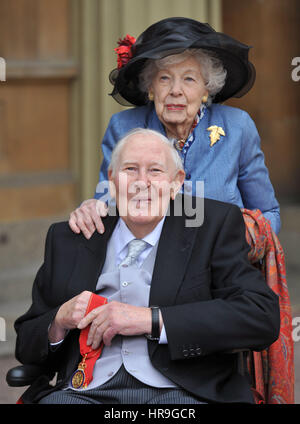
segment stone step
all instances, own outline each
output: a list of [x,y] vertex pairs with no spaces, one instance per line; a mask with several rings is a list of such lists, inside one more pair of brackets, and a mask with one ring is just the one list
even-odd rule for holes
[[26,265],[24,265],[22,267],[6,269],[0,275],[0,287],[1,291],[0,306],[0,312],[1,310],[1,305],[7,302],[11,302],[16,296],[19,300],[24,299],[30,299],[31,295],[31,291],[33,282],[37,272],[42,263],[42,261]]
[[15,348],[16,334],[14,328],[14,323],[16,319],[27,311],[31,303],[30,299],[25,300],[19,300],[12,301],[5,303],[0,303],[0,314],[4,319],[5,325],[4,332],[1,328],[0,337],[0,357],[14,353]]
[[[26,312],[31,303],[31,297],[32,285],[37,272],[43,261],[45,240],[48,228],[53,222],[57,222],[68,219],[66,216],[53,216],[46,218],[9,223],[0,223],[0,230],[0,318],[3,318],[0,323],[3,327],[3,321],[5,324],[5,341],[0,341],[0,356],[13,354],[15,347],[15,340],[16,336],[13,326],[15,319]],[[4,339],[3,338],[0,330],[0,340]]]
[[33,220],[27,220],[12,222],[0,222],[0,276],[7,270],[17,269],[31,265],[32,263],[41,262],[43,259],[45,240],[48,228],[54,222],[58,222],[69,218],[66,216],[53,216],[45,218],[41,218]]
[[[0,342],[0,355],[2,356],[7,354],[11,354],[14,350],[15,342],[15,332],[13,326],[14,322],[18,316],[24,314],[31,304],[31,295],[32,285],[37,271],[41,263],[35,263],[20,267],[7,269],[2,272],[0,276],[0,287],[1,291],[0,306],[0,317],[4,319],[5,325],[6,340]],[[3,338],[0,331],[0,340],[3,340]]]

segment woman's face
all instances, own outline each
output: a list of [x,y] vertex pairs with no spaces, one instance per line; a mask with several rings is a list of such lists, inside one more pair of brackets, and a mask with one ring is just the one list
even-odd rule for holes
[[201,105],[203,96],[208,95],[202,75],[200,65],[194,57],[191,57],[177,64],[170,65],[158,71],[151,84],[150,91],[153,93],[156,112],[162,123],[167,126],[180,125],[186,126],[190,128]]

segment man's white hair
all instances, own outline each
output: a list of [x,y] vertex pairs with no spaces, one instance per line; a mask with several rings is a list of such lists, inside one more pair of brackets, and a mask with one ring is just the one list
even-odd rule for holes
[[184,170],[182,160],[174,146],[170,140],[162,134],[154,130],[142,128],[137,128],[130,131],[123,137],[118,141],[114,148],[112,152],[110,163],[107,169],[112,171],[112,176],[114,176],[116,172],[120,157],[122,151],[125,146],[130,140],[132,136],[137,134],[146,135],[152,135],[152,136],[160,139],[162,143],[168,147],[175,167],[175,172],[178,172],[180,170]]

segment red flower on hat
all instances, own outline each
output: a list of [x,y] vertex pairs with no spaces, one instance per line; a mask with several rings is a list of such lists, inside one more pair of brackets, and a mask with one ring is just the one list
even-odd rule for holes
[[119,47],[115,48],[114,52],[115,50],[118,56],[117,60],[118,68],[119,69],[126,65],[131,58],[132,56],[131,48],[134,43],[137,42],[135,38],[127,34],[125,38],[121,39],[119,39],[118,43]]

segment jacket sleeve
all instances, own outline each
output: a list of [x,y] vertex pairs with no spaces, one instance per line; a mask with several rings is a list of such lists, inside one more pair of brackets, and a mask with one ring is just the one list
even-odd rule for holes
[[259,134],[253,121],[247,113],[242,111],[243,134],[241,142],[242,144],[240,159],[238,181],[238,185],[243,201],[245,208],[250,209],[259,209],[270,222],[275,233],[278,234],[280,230],[280,211],[278,202],[276,199],[274,191],[264,159],[264,155],[261,149],[261,145]]
[[108,186],[106,182],[108,181],[108,167],[110,162],[112,151],[117,142],[121,137],[120,127],[118,118],[119,114],[116,114],[111,117],[103,138],[101,147],[102,151],[103,159],[100,170],[99,177],[99,181],[96,187],[94,198],[106,201],[106,197],[108,193]]
[[100,181],[108,178],[107,172],[109,163],[110,163],[111,155],[113,149],[118,141],[122,137],[122,132],[120,129],[120,120],[122,120],[120,114],[114,114],[111,118],[103,138],[102,145],[103,160],[100,171]]
[[278,297],[266,284],[259,271],[250,264],[248,260],[249,247],[245,239],[245,228],[242,216],[238,208],[230,205],[217,237],[211,256],[211,280],[210,287],[211,299],[161,308],[164,323],[166,330],[170,355],[173,360],[185,358],[187,350],[191,349],[199,355],[206,355],[240,349],[261,350],[273,343],[279,335],[280,319]]

